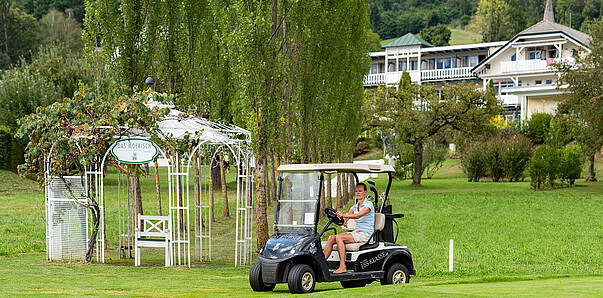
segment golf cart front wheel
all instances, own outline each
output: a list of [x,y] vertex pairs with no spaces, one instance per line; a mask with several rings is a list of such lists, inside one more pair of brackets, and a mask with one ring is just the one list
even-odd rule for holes
[[298,264],[293,266],[289,273],[288,278],[288,285],[290,292],[294,294],[299,293],[309,293],[313,291],[316,283],[315,274],[312,268],[305,264]]
[[395,263],[390,267],[386,273],[385,277],[381,279],[381,285],[394,284],[398,284],[409,283],[410,276],[408,269],[404,265],[399,263]]
[[257,263],[252,266],[249,276],[249,281],[251,286],[254,291],[261,292],[270,291],[274,289],[275,288],[275,284],[271,283],[264,283],[262,279],[261,267],[261,263]]

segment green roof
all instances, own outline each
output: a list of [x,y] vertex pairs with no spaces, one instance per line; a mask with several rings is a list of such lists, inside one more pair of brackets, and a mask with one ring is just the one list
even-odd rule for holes
[[421,45],[429,47],[433,47],[433,45],[411,33],[407,33],[407,34],[401,37],[397,38],[386,44],[382,46],[382,48],[397,47],[411,46],[416,45]]

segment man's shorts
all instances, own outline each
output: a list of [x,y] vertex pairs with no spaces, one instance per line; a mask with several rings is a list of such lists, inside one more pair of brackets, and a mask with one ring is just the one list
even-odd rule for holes
[[356,230],[348,233],[353,236],[355,242],[360,243],[366,243],[369,239],[371,235],[366,232]]

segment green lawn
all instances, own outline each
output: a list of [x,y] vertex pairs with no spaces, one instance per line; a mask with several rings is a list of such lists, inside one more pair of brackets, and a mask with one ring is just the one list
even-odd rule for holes
[[482,35],[478,33],[472,31],[459,28],[450,28],[451,32],[451,37],[449,43],[451,45],[460,45],[465,44],[482,43]]
[[[589,183],[579,180],[575,188],[564,188],[539,192],[531,190],[528,182],[513,183],[467,182],[455,161],[447,161],[433,179],[424,180],[422,188],[409,187],[410,181],[396,181],[391,189],[394,210],[406,214],[400,223],[398,242],[408,246],[413,254],[417,274],[406,287],[370,285],[363,289],[345,290],[337,283],[319,284],[317,295],[356,293],[364,295],[442,295],[446,296],[487,295],[493,296],[510,295],[548,296],[552,295],[593,296],[601,293],[603,281],[603,231],[600,220],[603,216],[603,182]],[[116,248],[116,175],[112,170],[106,180],[108,249],[106,264],[48,263],[45,258],[43,193],[35,183],[0,170],[0,293],[7,295],[29,294],[66,295],[255,295],[249,288],[247,278],[249,267],[232,268],[234,254],[233,239],[234,217],[222,218],[220,192],[216,194],[216,221],[213,225],[213,262],[201,264],[195,261],[192,268],[161,268],[161,251],[144,252],[142,268],[133,268],[133,260],[120,260]],[[151,177],[142,181],[145,213],[156,214],[154,183]],[[447,255],[449,239],[455,239],[455,272],[448,274]],[[231,171],[229,186],[230,210],[234,216],[234,179]],[[287,292],[286,285],[278,285],[275,293],[281,295]],[[376,179],[379,189],[384,189],[386,179],[382,177]],[[598,177],[602,177],[603,164],[599,161],[597,165]],[[273,204],[269,209],[271,218],[274,210]],[[166,199],[163,208],[167,209]]]

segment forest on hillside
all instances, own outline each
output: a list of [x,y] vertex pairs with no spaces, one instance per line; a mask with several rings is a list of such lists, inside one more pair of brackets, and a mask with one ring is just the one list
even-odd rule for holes
[[[502,5],[506,11],[506,14],[510,16],[508,26],[513,28],[507,35],[513,35],[542,19],[546,0],[541,0],[370,0],[370,21],[372,29],[382,40],[401,36],[409,32],[418,33],[423,29],[435,26],[439,24],[448,25],[452,27],[463,27],[473,23],[479,6],[493,6],[500,10]],[[600,17],[603,11],[603,0],[553,0],[556,22],[583,31],[588,31],[589,24]],[[503,35],[503,39],[509,38]]]

